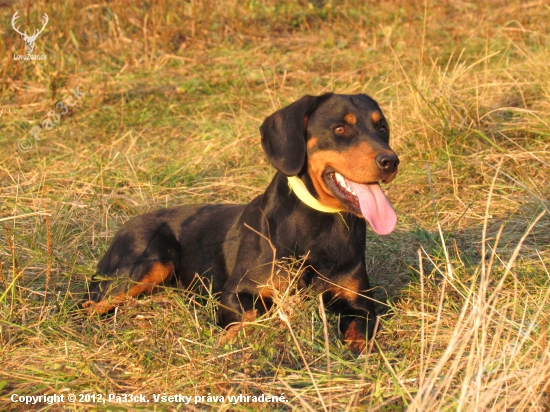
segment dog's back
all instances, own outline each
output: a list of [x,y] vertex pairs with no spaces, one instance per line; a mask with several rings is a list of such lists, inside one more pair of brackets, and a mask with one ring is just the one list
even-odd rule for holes
[[[90,301],[99,302],[107,295],[116,296],[126,293],[132,287],[132,283],[148,283],[143,279],[150,279],[150,285],[170,284],[188,288],[198,275],[211,283],[206,286],[215,293],[220,291],[227,276],[223,245],[228,241],[227,236],[228,231],[247,205],[198,204],[162,209],[134,217],[124,224],[116,234],[108,250],[99,263],[95,280],[90,286]],[[107,305],[101,312],[109,311],[112,305]],[[140,291],[144,293],[153,291],[153,287]]]

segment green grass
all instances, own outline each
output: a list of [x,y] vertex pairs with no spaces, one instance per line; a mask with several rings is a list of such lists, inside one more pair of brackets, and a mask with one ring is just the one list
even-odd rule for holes
[[[258,410],[267,405],[227,402],[234,395],[284,394],[288,402],[270,405],[269,409],[414,411],[547,410],[550,406],[549,298],[550,224],[550,52],[550,9],[542,2],[445,2],[277,1],[129,2],[118,0],[106,3],[56,2],[44,6],[21,1],[0,9],[0,74],[0,143],[0,263],[0,408],[8,410],[42,410],[46,406],[11,403],[10,395],[73,394],[155,394],[226,397],[224,402],[198,402],[196,410]],[[192,293],[172,290],[131,302],[109,317],[87,319],[74,310],[117,228],[132,216],[165,206],[201,202],[247,202],[262,192],[275,172],[262,154],[258,129],[265,116],[304,95],[327,92],[366,93],[378,100],[391,126],[392,146],[401,158],[400,175],[385,189],[400,215],[396,233],[385,237],[367,235],[367,263],[381,314],[382,329],[367,356],[356,358],[343,347],[337,329],[338,319],[328,312],[325,324],[318,297],[309,290],[276,297],[281,305],[245,329],[234,343],[218,344],[222,331],[214,325],[215,299],[197,300]],[[25,53],[21,39],[9,25],[15,10],[20,10],[22,27],[34,27],[46,11],[51,21],[36,42],[35,53],[45,53],[49,59],[39,62],[14,61],[11,55]],[[86,94],[52,130],[43,130],[36,142],[28,132],[77,86]],[[77,409],[188,410],[190,406],[169,402],[96,404],[84,401],[50,406]],[[32,149],[23,153],[17,143],[30,137]]]

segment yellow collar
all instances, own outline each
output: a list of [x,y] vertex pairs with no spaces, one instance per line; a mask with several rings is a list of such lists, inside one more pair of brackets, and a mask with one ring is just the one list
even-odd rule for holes
[[316,210],[327,213],[336,213],[341,212],[341,210],[330,207],[323,205],[309,192],[304,183],[298,176],[287,176],[288,181],[289,185],[292,190],[300,200],[310,207]]

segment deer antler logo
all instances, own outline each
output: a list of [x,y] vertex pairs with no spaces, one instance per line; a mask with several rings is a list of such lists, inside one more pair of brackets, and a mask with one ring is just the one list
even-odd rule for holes
[[17,33],[20,34],[25,44],[26,51],[27,55],[32,54],[35,44],[37,37],[42,33],[46,26],[49,20],[48,16],[45,12],[43,18],[44,22],[43,27],[39,30],[35,30],[33,34],[30,36],[26,34],[26,30],[23,32],[19,31],[18,27],[15,26],[16,21],[19,16],[17,11],[13,16],[12,21],[12,26]]

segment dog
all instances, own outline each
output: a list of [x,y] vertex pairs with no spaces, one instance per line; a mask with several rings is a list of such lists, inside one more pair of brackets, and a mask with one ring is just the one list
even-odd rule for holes
[[310,287],[321,294],[328,309],[340,315],[340,326],[344,341],[353,352],[361,353],[375,332],[376,314],[365,263],[366,222],[380,235],[390,234],[396,226],[397,215],[378,183],[390,183],[398,173],[399,158],[389,146],[389,126],[377,102],[365,94],[345,95],[328,93],[318,96],[307,95],[267,117],[260,128],[262,146],[268,160],[278,170],[266,191],[245,205],[229,204],[198,204],[162,209],[135,217],[121,227],[98,265],[97,274],[102,278],[91,283],[88,300],[81,305],[89,313],[107,313],[131,297],[154,292],[162,285],[190,286],[198,273],[203,287],[220,297],[216,323],[223,328],[252,319],[266,311],[272,303],[273,289],[286,283],[273,278],[273,262],[286,257],[307,257],[306,268],[298,281],[299,288]]

